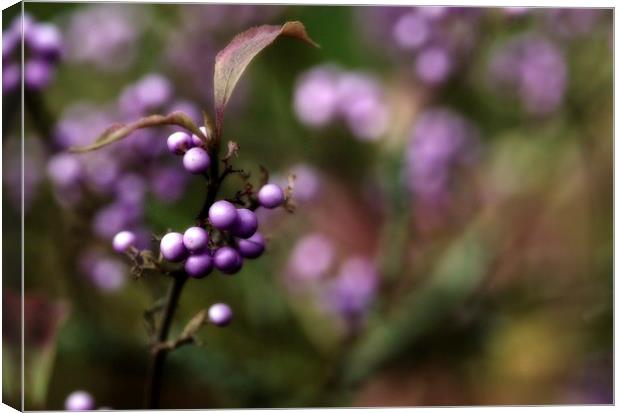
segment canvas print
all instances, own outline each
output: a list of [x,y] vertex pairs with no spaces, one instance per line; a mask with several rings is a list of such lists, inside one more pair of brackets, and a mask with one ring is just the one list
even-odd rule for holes
[[613,10],[601,8],[395,6],[24,2],[5,9],[2,14],[3,184],[3,402],[19,410],[182,409],[613,404]]

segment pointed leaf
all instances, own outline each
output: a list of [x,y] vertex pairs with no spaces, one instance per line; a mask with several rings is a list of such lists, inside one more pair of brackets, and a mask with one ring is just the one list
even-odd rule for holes
[[313,46],[319,47],[308,35],[302,23],[297,21],[287,22],[283,25],[265,25],[252,28],[238,35],[222,50],[216,56],[214,75],[214,96],[216,115],[216,131],[218,138],[221,129],[225,107],[238,81],[246,68],[256,55],[268,46],[280,36],[293,37],[301,40]]
[[193,316],[192,318],[185,327],[180,337],[189,337],[194,335],[206,322],[208,318],[208,312],[205,308]]
[[142,118],[130,124],[114,124],[108,128],[97,138],[93,144],[81,147],[71,147],[69,151],[78,153],[92,151],[108,145],[126,137],[136,130],[149,127],[168,125],[178,125],[195,134],[207,141],[207,137],[202,133],[189,116],[182,112],[174,112],[166,116],[157,114]]

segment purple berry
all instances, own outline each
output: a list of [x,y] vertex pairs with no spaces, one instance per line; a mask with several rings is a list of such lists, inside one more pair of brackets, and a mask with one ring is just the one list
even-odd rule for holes
[[271,209],[275,208],[281,205],[284,201],[284,193],[282,189],[277,185],[273,184],[267,184],[260,189],[258,193],[258,200],[261,205],[266,208]]
[[209,320],[214,324],[218,326],[226,326],[231,322],[232,318],[232,311],[230,307],[226,304],[222,303],[213,304],[208,310]]
[[265,249],[265,239],[261,234],[257,232],[248,239],[237,239],[237,249],[242,257],[251,259],[259,257],[263,253]]
[[211,162],[208,154],[203,148],[195,147],[188,150],[183,157],[183,164],[186,170],[193,174],[201,174],[207,172]]
[[238,252],[234,248],[227,246],[225,246],[218,249],[215,253],[214,257],[214,261],[215,267],[225,274],[233,274],[237,272],[241,269],[243,262],[242,258]]
[[216,228],[222,230],[227,230],[233,227],[237,219],[238,214],[237,210],[233,204],[225,200],[221,200],[216,202],[210,207],[209,212],[209,219],[212,225]]
[[187,229],[183,235],[183,242],[186,248],[191,252],[196,252],[204,250],[208,246],[209,236],[206,230],[200,227],[191,227]]
[[183,154],[186,150],[192,146],[190,137],[187,133],[180,131],[171,134],[167,139],[167,147],[171,153],[179,155]]
[[195,278],[202,278],[210,274],[213,269],[214,264],[213,259],[209,251],[205,251],[200,253],[191,255],[186,260],[184,265],[185,271],[190,277]]
[[242,208],[237,210],[237,219],[234,224],[231,230],[234,235],[241,238],[248,238],[252,236],[256,231],[258,227],[258,221],[256,215],[249,209]]
[[130,247],[133,247],[136,241],[136,236],[133,232],[127,231],[121,231],[114,236],[113,241],[113,246],[114,250],[120,253],[123,253],[129,250]]
[[164,258],[170,261],[175,262],[179,262],[183,260],[187,255],[187,250],[184,245],[183,240],[183,234],[172,232],[167,234],[161,239],[160,246],[160,251]]
[[93,410],[95,407],[95,403],[92,396],[88,392],[79,390],[81,391],[73,391],[65,400],[65,409],[72,411],[78,411]]
[[[204,147],[204,145],[202,141],[197,135],[193,134],[191,136],[191,142],[193,146],[198,147]],[[208,136],[206,127],[203,126],[199,127],[199,128],[205,136]]]

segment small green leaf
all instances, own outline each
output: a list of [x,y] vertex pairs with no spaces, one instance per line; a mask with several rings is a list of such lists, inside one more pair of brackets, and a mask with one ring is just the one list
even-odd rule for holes
[[216,55],[214,74],[214,96],[216,115],[216,137],[220,136],[225,107],[239,79],[251,61],[264,49],[281,36],[297,38],[315,47],[319,47],[308,35],[303,24],[297,20],[280,25],[265,25],[252,28],[238,35],[222,50]]
[[197,135],[206,142],[207,138],[199,129],[188,115],[182,112],[177,111],[165,116],[157,114],[142,118],[135,122],[128,124],[115,124],[107,129],[97,138],[93,144],[81,147],[73,147],[69,148],[69,152],[81,153],[95,150],[110,144],[126,137],[136,130],[149,127],[168,125],[178,125]]

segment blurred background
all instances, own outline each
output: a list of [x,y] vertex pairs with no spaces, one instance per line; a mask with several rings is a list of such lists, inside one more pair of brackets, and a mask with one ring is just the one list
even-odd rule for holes
[[[218,301],[231,305],[235,321],[226,328],[204,327],[199,334],[201,346],[184,346],[168,356],[161,399],[164,408],[198,408],[535,404],[612,404],[612,119],[613,17],[610,9],[398,7],[25,3],[24,257],[25,267],[25,409],[64,409],[67,397],[75,391],[94,408],[132,409],[141,408],[149,358],[144,312],[164,295],[169,281],[164,276],[131,277],[127,258],[112,251],[110,238],[122,228],[137,231],[141,248],[158,248],[150,239],[169,230],[182,231],[191,225],[204,197],[204,182],[183,172],[179,160],[164,149],[171,128],[147,129],[103,150],[85,155],[68,155],[65,148],[90,142],[112,123],[134,120],[144,115],[183,110],[200,123],[202,108],[212,112],[213,57],[235,34],[255,25],[301,20],[321,50],[283,38],[253,62],[233,95],[226,117],[225,140],[234,139],[242,147],[234,163],[259,179],[259,163],[270,171],[271,181],[285,185],[289,174],[295,174],[295,212],[260,211],[260,229],[268,239],[267,253],[231,278],[217,273],[187,283],[171,332],[178,335],[192,315]],[[19,7],[3,12],[3,90],[4,400],[19,406],[20,286],[20,230],[21,182],[19,112],[21,27]],[[233,192],[242,182],[232,177],[224,190]]]

